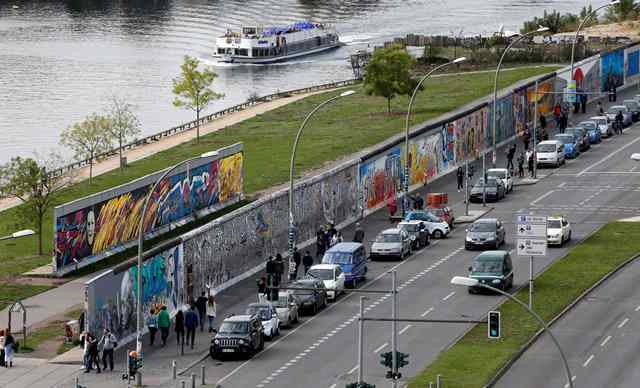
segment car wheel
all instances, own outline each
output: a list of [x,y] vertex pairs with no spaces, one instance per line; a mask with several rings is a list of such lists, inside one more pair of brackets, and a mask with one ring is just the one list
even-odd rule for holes
[[440,230],[438,229],[433,232],[433,236],[434,238],[441,239],[443,236],[443,232]]
[[469,294],[474,294],[477,292],[472,289],[473,288],[468,288],[467,290]]

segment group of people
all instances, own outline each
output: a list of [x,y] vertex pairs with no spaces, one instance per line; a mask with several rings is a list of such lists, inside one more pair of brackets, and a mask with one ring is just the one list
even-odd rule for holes
[[[556,123],[556,127],[558,128],[560,133],[564,133],[564,131],[568,125],[568,116],[569,112],[567,104],[563,104],[557,103],[553,110],[553,115]],[[586,107],[586,102],[585,105]]]
[[342,242],[343,240],[341,233],[336,229],[333,223],[329,223],[327,229],[321,226],[316,233],[316,257],[321,258],[327,250],[336,244]]
[[99,338],[90,332],[85,331],[80,336],[80,346],[83,347],[83,357],[84,373],[90,373],[94,366],[96,367],[97,373],[101,373],[101,365],[100,361],[102,361],[102,368],[105,372],[107,369],[107,361],[111,372],[114,368],[114,351],[117,346],[117,337],[108,329],[104,329],[103,335]]
[[13,355],[18,350],[19,344],[12,335],[9,328],[5,330],[0,330],[0,367],[7,367],[5,368],[13,367]]

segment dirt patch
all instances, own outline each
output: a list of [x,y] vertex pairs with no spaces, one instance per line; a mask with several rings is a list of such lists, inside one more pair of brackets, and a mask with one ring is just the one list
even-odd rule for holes
[[601,24],[590,27],[583,30],[585,36],[616,37],[621,37],[625,36],[630,38],[635,39],[640,37],[640,21],[626,21],[624,22],[605,24]]
[[61,285],[69,281],[69,279],[48,278],[42,277],[36,277],[14,276],[16,277],[6,278],[1,280],[7,283],[26,285],[39,285],[56,287]]

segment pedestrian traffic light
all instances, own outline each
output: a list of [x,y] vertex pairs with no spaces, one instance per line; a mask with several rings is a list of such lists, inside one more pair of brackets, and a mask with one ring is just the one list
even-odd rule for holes
[[382,359],[381,362],[382,365],[391,369],[392,367],[393,369],[393,359],[392,352],[388,352],[381,354]]
[[488,338],[493,339],[499,339],[501,336],[501,320],[499,311],[489,311],[488,316]]
[[409,354],[404,353],[400,352],[397,352],[397,367],[399,368],[404,367],[409,364],[408,357],[409,359]]

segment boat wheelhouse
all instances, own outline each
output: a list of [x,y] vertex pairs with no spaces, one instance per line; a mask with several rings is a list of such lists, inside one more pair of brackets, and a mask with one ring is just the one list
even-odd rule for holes
[[242,32],[235,32],[228,30],[223,36],[216,39],[216,50],[213,56],[221,62],[246,63],[268,63],[280,61],[311,54],[331,49],[342,45],[335,30],[322,24],[307,22],[299,22],[288,26],[276,27],[242,27]]

